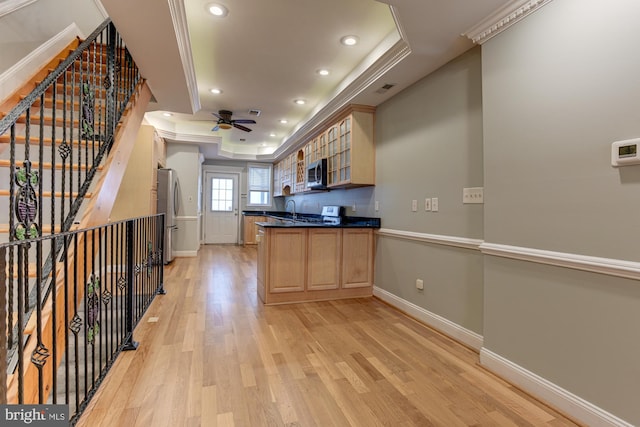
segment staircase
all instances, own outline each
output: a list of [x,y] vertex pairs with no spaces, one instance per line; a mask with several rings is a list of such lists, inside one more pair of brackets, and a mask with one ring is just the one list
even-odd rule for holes
[[[151,97],[150,92],[112,23],[107,20],[84,41],[76,40],[57,56],[10,99],[0,105],[0,251],[0,307],[6,309],[0,327],[6,321],[7,339],[0,347],[0,362],[6,363],[6,371],[0,367],[0,403],[75,403],[71,413],[79,413],[110,359],[106,341],[104,356],[101,348],[96,371],[94,356],[91,378],[78,378],[67,371],[70,359],[79,373],[78,364],[86,362],[89,347],[84,347],[84,361],[77,360],[82,343],[94,346],[98,332],[94,311],[96,300],[99,308],[110,304],[124,306],[129,294],[124,291],[112,298],[106,284],[110,281],[116,292],[124,273],[117,271],[124,255],[132,259],[135,250],[140,264],[152,268],[158,250],[120,249],[121,255],[102,249],[109,239],[123,243],[130,224],[100,228],[73,234],[74,229],[86,229],[107,223],[146,107]],[[145,225],[150,243],[160,232],[153,222]],[[123,323],[120,312],[111,311],[111,324]],[[67,373],[55,372],[64,359]],[[75,342],[75,352],[68,354],[70,340]],[[128,280],[132,281],[131,266],[127,266]]]

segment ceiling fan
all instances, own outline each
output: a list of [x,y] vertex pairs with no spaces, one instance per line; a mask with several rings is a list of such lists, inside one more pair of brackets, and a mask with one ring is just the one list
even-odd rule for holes
[[240,124],[240,123],[249,124],[254,124],[257,122],[252,119],[241,119],[231,120],[232,112],[228,110],[219,110],[219,113],[211,113],[218,118],[217,124],[211,131],[216,131],[220,129],[229,129],[232,127],[248,132],[253,131],[251,129]]

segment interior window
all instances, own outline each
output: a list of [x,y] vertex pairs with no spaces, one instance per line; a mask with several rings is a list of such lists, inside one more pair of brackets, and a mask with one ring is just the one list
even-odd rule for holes
[[271,206],[271,182],[272,164],[248,164],[248,195],[247,206]]

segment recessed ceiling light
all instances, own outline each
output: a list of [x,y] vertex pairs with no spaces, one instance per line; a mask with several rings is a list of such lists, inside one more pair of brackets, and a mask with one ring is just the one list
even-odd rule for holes
[[318,74],[322,76],[326,76],[330,74],[330,71],[327,69],[319,69],[315,72]]
[[343,45],[348,46],[352,46],[357,44],[359,40],[360,39],[356,36],[352,35],[348,35],[341,38],[340,41]]
[[261,145],[263,147],[265,147],[267,145],[264,141]]
[[285,124],[289,122],[285,119],[281,119],[279,122],[282,124]]
[[270,137],[274,137],[277,135],[274,133],[270,133],[269,137],[270,135]]
[[212,3],[207,5],[207,10],[213,15],[217,17],[226,17],[228,14],[228,9],[224,6],[220,4],[214,3]]
[[306,104],[306,101],[303,99],[296,99],[295,98],[294,103],[298,105],[302,105]]
[[221,90],[217,88],[214,88],[210,90],[210,92],[217,95],[222,93],[222,90]]
[[173,114],[168,112],[164,112],[163,115],[163,116],[168,117],[174,116],[173,115]]

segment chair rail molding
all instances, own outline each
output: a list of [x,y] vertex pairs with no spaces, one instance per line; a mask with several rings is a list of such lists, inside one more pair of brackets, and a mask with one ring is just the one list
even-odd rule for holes
[[553,0],[513,0],[500,8],[464,33],[462,35],[467,37],[477,44],[482,44],[488,40],[526,17],[552,1]]
[[551,251],[491,243],[481,243],[480,250],[483,254],[537,263],[550,265],[619,277],[637,280],[640,280],[640,263],[631,261],[622,260],[576,254]]
[[479,250],[483,240],[455,236],[437,235],[410,231],[389,229],[385,228],[381,228],[375,232],[377,235],[402,239],[407,240],[411,240],[448,246],[452,246],[457,247],[474,250]]

